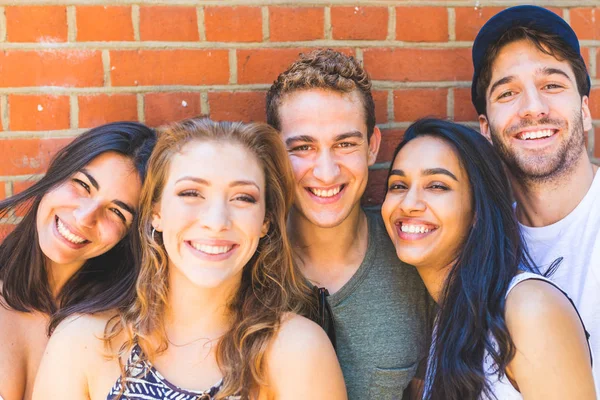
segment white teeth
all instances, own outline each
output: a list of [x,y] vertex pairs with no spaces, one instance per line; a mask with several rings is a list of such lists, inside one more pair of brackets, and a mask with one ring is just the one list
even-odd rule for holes
[[75,244],[80,244],[86,241],[86,239],[72,233],[62,222],[59,217],[59,219],[57,219],[57,229],[61,236],[70,242],[74,243]]
[[416,225],[402,224],[401,227],[401,231],[407,233],[426,233],[430,231],[431,230],[427,227],[422,225]]
[[201,244],[197,244],[192,242],[190,242],[191,244],[195,249],[208,254],[214,254],[212,255],[226,253],[232,249],[234,245],[228,246],[213,246]]
[[324,190],[313,188],[309,188],[310,191],[314,194],[319,197],[325,197],[323,198],[331,197],[337,195],[340,191],[342,186],[338,186],[338,187],[334,189]]
[[523,140],[529,140],[542,138],[547,137],[549,137],[553,135],[554,131],[552,130],[547,129],[547,130],[534,131],[522,133],[519,137]]

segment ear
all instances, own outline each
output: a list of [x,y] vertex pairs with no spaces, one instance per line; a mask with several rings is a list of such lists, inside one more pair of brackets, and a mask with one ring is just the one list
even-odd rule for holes
[[261,238],[265,237],[267,234],[270,228],[270,221],[269,221],[265,219],[265,220],[262,227],[261,232]]
[[156,231],[160,232],[162,231],[161,224],[161,220],[162,222],[160,211],[159,204],[155,204],[153,207],[152,218],[152,223],[151,221],[152,226]]
[[484,114],[479,115],[480,133],[491,143],[492,143],[491,136],[491,134],[489,122],[487,118]]
[[369,140],[368,145],[368,165],[371,166],[376,162],[377,157],[381,142],[381,133],[378,127],[375,127],[373,132]]
[[588,96],[583,96],[582,99],[582,105],[581,110],[582,114],[582,118],[584,130],[586,132],[592,129],[592,118],[591,113],[589,107],[589,100]]

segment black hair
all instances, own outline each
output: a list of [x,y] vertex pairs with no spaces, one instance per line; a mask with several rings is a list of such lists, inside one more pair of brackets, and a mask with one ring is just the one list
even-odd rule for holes
[[[511,280],[521,269],[537,272],[525,248],[512,205],[510,184],[500,159],[490,143],[479,133],[468,127],[447,121],[435,119],[424,119],[416,122],[407,129],[403,139],[394,152],[393,160],[406,144],[419,137],[428,136],[442,139],[456,150],[460,161],[468,176],[472,194],[473,222],[442,289],[429,363],[426,400],[461,400],[478,399],[482,393],[493,397],[486,379],[483,362],[485,351],[491,356],[500,376],[505,374],[506,367],[514,356],[515,348],[504,319],[505,297]],[[496,346],[491,340],[493,336]]]
[[24,191],[0,202],[0,217],[8,217],[13,210],[25,209],[24,217],[0,245],[0,270],[1,290],[4,306],[23,312],[37,311],[50,315],[49,334],[65,318],[74,313],[93,313],[121,307],[133,300],[137,268],[136,255],[139,247],[134,243],[136,219],[124,239],[106,253],[88,260],[65,284],[56,298],[51,294],[46,268],[46,259],[39,245],[36,220],[39,205],[44,195],[67,180],[101,154],[108,152],[115,152],[131,159],[142,181],[145,177],[147,163],[156,141],[155,131],[142,124],[133,122],[116,122],[97,127],[82,134],[58,152],[53,158],[46,173],[40,180]]

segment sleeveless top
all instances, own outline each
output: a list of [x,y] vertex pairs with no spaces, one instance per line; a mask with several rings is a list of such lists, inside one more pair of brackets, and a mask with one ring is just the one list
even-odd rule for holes
[[[126,369],[129,373],[124,382],[121,376],[108,393],[107,400],[160,400],[164,399],[189,400],[212,400],[220,388],[222,380],[208,390],[202,391],[188,390],[175,386],[164,378],[154,367],[149,361],[141,359],[142,350],[136,343],[126,363]],[[227,400],[239,400],[240,396],[228,396]]]
[[[500,378],[499,374],[496,370],[493,360],[487,351],[484,354],[483,366],[484,364],[484,371],[487,371],[487,378],[492,396],[490,397],[481,395],[479,400],[490,400],[494,399],[505,400],[523,400],[523,396],[511,383],[505,375]],[[516,285],[526,280],[542,280],[552,285],[562,292],[569,300],[575,309],[582,324],[583,322],[575,306],[567,294],[551,280],[547,278],[537,274],[529,272],[523,272],[512,278],[505,296],[506,298]],[[429,363],[426,376],[425,391],[425,395],[430,389],[431,382],[433,373],[429,374],[429,369],[436,369]],[[584,330],[588,341],[588,349],[589,347],[589,335],[584,326]],[[493,336],[490,340],[495,344]],[[590,360],[592,357],[591,348],[590,350]]]

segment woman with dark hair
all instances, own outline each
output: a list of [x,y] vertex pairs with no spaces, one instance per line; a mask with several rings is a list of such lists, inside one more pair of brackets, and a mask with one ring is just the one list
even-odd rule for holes
[[472,129],[450,122],[426,118],[411,125],[396,150],[388,176],[387,194],[382,209],[384,221],[401,260],[415,266],[439,309],[436,317],[425,384],[424,400],[513,399],[596,399],[591,367],[591,356],[582,322],[575,308],[564,293],[547,279],[537,274],[526,253],[511,203],[509,183],[500,160],[485,138]]
[[141,124],[132,122],[118,122],[100,126],[82,134],[58,152],[52,160],[45,175],[31,187],[20,193],[0,202],[0,218],[10,217],[17,209],[25,212],[22,219],[0,245],[0,396],[7,400],[31,399],[36,372],[49,336],[60,321],[74,313],[95,313],[128,305],[134,297],[134,285],[137,274],[134,260],[137,247],[131,234],[136,218],[136,213],[141,186],[146,174],[146,165],[156,140],[155,131]]
[[292,203],[293,175],[284,145],[275,129],[265,124],[248,124],[189,119],[160,129],[159,139],[149,162],[148,176],[142,190],[140,205],[141,266],[136,286],[137,296],[133,304],[118,315],[109,312],[70,319],[61,324],[51,338],[35,384],[34,399],[181,399],[265,399],[346,399],[343,377],[332,346],[326,334],[319,326],[298,314],[308,313],[312,307],[310,291],[294,266],[286,229],[286,217]]

